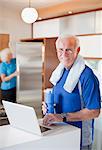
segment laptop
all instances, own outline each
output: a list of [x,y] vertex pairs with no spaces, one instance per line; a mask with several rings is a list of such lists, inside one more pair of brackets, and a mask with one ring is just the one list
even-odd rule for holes
[[10,102],[6,101],[3,100],[2,103],[3,101],[3,105],[7,115],[10,125],[15,128],[21,129],[28,132],[38,135],[46,135],[45,132],[47,132],[53,129],[50,127],[45,126],[43,125],[39,125],[39,124],[35,111],[33,107],[27,106],[20,104]]

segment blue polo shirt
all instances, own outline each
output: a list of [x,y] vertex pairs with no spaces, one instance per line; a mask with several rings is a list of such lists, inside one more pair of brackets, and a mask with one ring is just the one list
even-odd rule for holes
[[[79,91],[78,84],[76,86],[72,92],[73,93],[67,93],[69,92],[65,91],[63,87],[70,70],[67,70],[65,68],[62,76],[58,82],[53,88],[54,101],[56,105],[56,113],[68,113],[80,111],[82,108],[81,98],[80,95]],[[92,109],[97,109],[101,108],[101,100],[100,96],[99,83],[97,78],[94,74],[92,70],[87,66],[86,66],[80,77],[79,82],[80,80],[82,91],[82,100],[84,105],[83,107],[91,110]],[[77,127],[81,128],[83,134],[83,139],[82,137],[83,143],[81,140],[81,144],[83,145],[87,145],[92,143],[93,135],[93,128],[94,120],[90,120],[87,125],[87,123],[81,121],[69,122],[68,123]],[[87,138],[87,132],[85,136],[84,137],[84,132],[86,129],[86,132],[88,131],[88,127],[86,126],[89,126],[90,137],[89,136],[89,134]],[[86,135],[86,139],[84,139],[84,138]],[[88,137],[91,138],[89,140]]]
[[[4,75],[8,76],[15,72],[16,70],[16,59],[14,58],[15,59],[11,59],[10,63],[4,62],[1,63],[0,68],[0,76],[2,74],[6,74]],[[13,77],[11,80],[2,82],[1,85],[1,89],[4,90],[8,90],[13,88],[16,87],[16,77]]]

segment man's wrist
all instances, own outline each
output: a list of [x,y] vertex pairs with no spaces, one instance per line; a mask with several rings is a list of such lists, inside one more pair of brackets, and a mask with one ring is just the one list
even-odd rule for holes
[[61,116],[63,120],[63,122],[67,122],[68,120],[68,113],[61,113]]

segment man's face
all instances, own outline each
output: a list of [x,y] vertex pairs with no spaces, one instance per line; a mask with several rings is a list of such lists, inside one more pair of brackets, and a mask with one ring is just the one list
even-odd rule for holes
[[74,62],[78,54],[76,47],[76,45],[74,44],[76,44],[74,39],[72,38],[67,39],[69,38],[67,38],[63,38],[65,39],[61,39],[58,43],[57,48],[57,54],[59,61],[63,63],[66,68],[70,68]]

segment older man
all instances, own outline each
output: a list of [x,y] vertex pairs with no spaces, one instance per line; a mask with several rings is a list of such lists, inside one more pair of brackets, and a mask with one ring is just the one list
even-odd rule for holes
[[[80,49],[79,42],[78,38],[75,36],[62,36],[57,39],[56,43],[57,55],[60,62],[64,67],[63,72],[60,77],[56,83],[53,87],[54,100],[56,104],[56,114],[47,114],[44,118],[43,123],[46,125],[51,125],[51,123],[56,122],[54,121],[60,122],[64,121],[68,123],[77,127],[81,128],[81,150],[91,150],[92,148],[93,135],[94,127],[94,118],[98,117],[99,116],[101,104],[100,103],[100,96],[99,83],[97,78],[94,74],[92,70],[87,66],[83,67],[83,70],[80,71],[81,66],[82,68],[80,61],[79,62],[79,69],[78,67],[76,72],[74,65],[75,65],[76,60],[78,59]],[[65,82],[67,86],[67,81],[66,81],[71,71],[73,72],[72,75],[72,81],[74,76],[75,78],[79,72],[81,73],[80,74],[78,81],[74,88],[71,92],[68,92],[67,88],[65,88]],[[46,105],[43,105],[43,111],[47,111]],[[79,83],[80,81],[81,93],[80,95],[79,87]],[[74,71],[72,71],[72,67]],[[70,80],[71,82],[71,78],[70,76]],[[69,84],[70,86],[70,81]]]

